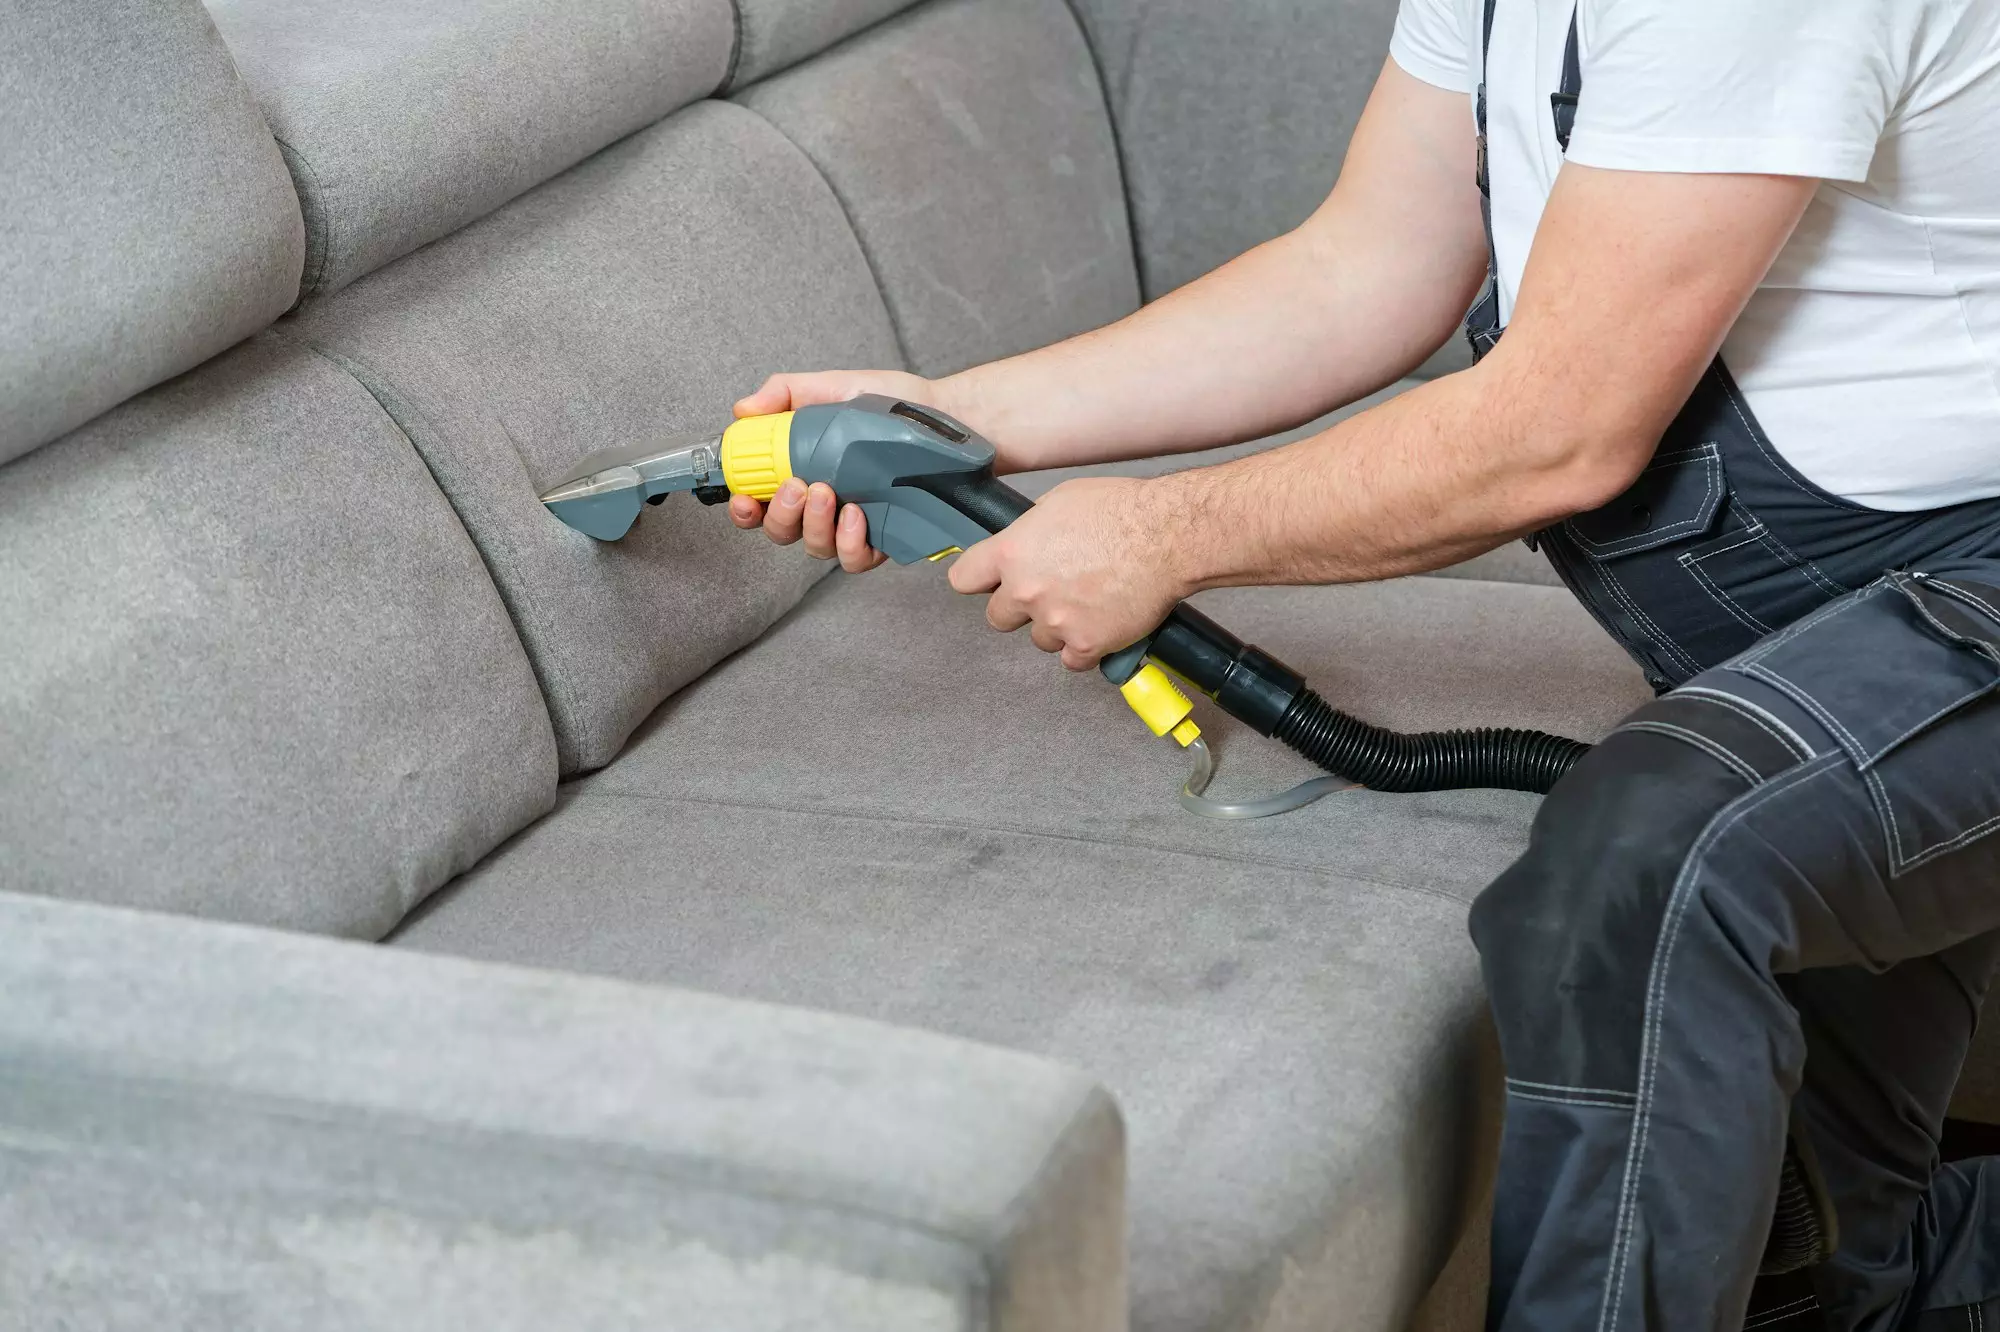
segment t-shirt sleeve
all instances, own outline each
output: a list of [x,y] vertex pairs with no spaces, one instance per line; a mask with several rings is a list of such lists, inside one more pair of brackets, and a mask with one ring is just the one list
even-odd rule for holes
[[1849,181],[1865,180],[1878,141],[1901,95],[1921,0],[1583,0],[1579,15],[1583,89],[1567,157],[1583,165],[1634,170],[1798,175]]
[[1461,23],[1457,0],[1401,0],[1390,44],[1390,56],[1403,71],[1425,82],[1454,92],[1471,93],[1476,88],[1477,76]]

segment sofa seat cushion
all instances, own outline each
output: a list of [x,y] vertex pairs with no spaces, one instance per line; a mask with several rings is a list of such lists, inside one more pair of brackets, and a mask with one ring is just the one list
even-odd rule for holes
[[1083,1073],[1019,1053],[837,1015],[28,897],[0,893],[0,1329],[26,1332],[1124,1332],[1123,1124],[1112,1100]]
[[211,11],[283,149],[306,213],[308,252],[301,289],[307,297],[332,290],[485,214],[597,150],[716,90],[728,71],[734,23],[730,0],[609,0],[552,5],[540,0],[461,0],[413,5],[404,0],[207,0]]
[[[1099,676],[1069,674],[1024,641],[987,631],[979,601],[953,595],[935,568],[830,578],[768,636],[663,706],[610,769],[566,788],[559,809],[418,912],[392,940],[404,946],[637,978],[871,1016],[1039,1052],[1088,1069],[1115,1091],[1129,1121],[1135,1328],[1398,1327],[1442,1260],[1460,1207],[1476,1108],[1480,989],[1463,922],[1468,901],[1522,847],[1534,797],[1492,790],[1416,796],[1344,793],[1287,818],[1239,825],[1198,821],[1173,803],[1185,756],[1144,730]],[[1218,618],[1308,672],[1328,696],[1398,726],[1527,723],[1596,736],[1647,694],[1635,670],[1559,590],[1461,580],[1415,579],[1372,587],[1243,591],[1201,599]],[[1300,760],[1203,710],[1229,792],[1260,792],[1307,774]]]

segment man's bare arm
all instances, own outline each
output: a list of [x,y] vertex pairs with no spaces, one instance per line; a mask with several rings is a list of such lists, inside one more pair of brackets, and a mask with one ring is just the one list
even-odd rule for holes
[[1818,182],[1794,177],[1641,173],[1564,166],[1547,205],[1505,339],[1477,368],[1420,387],[1311,439],[1239,462],[1160,480],[1154,503],[1178,515],[1180,574],[1189,590],[1219,585],[1356,581],[1437,568],[1611,499],[1632,483],[1801,215]]
[[944,386],[1017,467],[1073,465],[1213,447],[1291,428],[1384,387],[1416,367],[1454,332],[1484,273],[1485,246],[1473,176],[1475,137],[1467,98],[1418,81],[1390,62],[1385,65],[1357,127],[1337,182],[1326,200],[1307,222],[1105,329],[953,377]]
[[[779,375],[738,406],[739,414],[780,410],[868,391],[919,393],[969,422],[997,445],[1005,471],[1080,464],[1206,448],[1286,430],[1375,391],[1412,370],[1453,333],[1484,272],[1485,245],[1473,179],[1475,137],[1467,98],[1420,82],[1389,62],[1375,85],[1330,196],[1307,222],[1111,326],[931,383],[876,371]],[[737,521],[750,526],[763,518],[746,510]],[[780,539],[797,535],[789,519]]]
[[1617,496],[1636,476],[1810,200],[1816,182],[1801,178],[1616,172],[1568,165],[1551,193],[1507,336],[1478,367],[1419,387],[1307,441],[1227,464],[1149,480],[1089,478],[1060,485],[1013,525],[962,555],[949,576],[961,593],[989,593],[988,620],[1002,631],[1029,625],[1035,643],[1078,670],[1143,635],[1189,592],[1224,585],[1359,581],[1433,569]]

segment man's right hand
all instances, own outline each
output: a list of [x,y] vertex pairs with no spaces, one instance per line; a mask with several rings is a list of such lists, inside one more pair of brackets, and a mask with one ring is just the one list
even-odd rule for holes
[[[868,545],[864,516],[856,504],[840,505],[832,489],[822,482],[807,487],[796,478],[788,479],[767,505],[743,495],[732,497],[728,512],[737,526],[746,530],[760,528],[775,542],[786,545],[803,541],[808,553],[819,559],[838,558],[846,571],[857,573],[878,567],[887,557]],[[937,384],[915,375],[893,371],[833,371],[772,376],[754,393],[736,402],[734,412],[738,418],[784,412],[815,404],[843,402],[869,392],[949,409],[937,400]]]

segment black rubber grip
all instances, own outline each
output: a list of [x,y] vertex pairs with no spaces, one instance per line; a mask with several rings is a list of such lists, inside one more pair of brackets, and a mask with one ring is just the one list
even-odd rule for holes
[[1145,653],[1190,683],[1231,714],[1265,735],[1271,734],[1304,687],[1304,677],[1257,648],[1242,641],[1196,608],[1181,602],[1149,639]]
[[898,478],[895,484],[923,490],[938,497],[991,533],[997,533],[1030,510],[1034,503],[985,469],[971,472],[957,472]]

